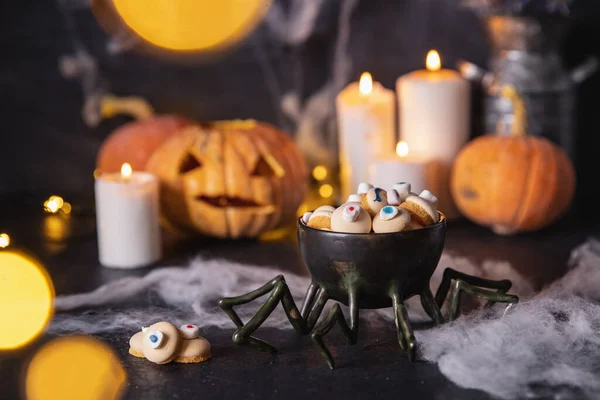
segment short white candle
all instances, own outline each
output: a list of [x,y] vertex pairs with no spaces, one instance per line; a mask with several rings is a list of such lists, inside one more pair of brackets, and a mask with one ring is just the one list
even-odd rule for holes
[[341,198],[346,199],[349,194],[355,193],[357,187],[360,182],[368,181],[368,166],[381,154],[392,149],[395,142],[395,96],[393,91],[385,88],[377,82],[373,82],[370,74],[364,72],[359,82],[352,83],[339,93],[336,100],[337,118],[338,123],[341,193]]
[[388,190],[392,189],[393,185],[400,182],[405,182],[410,183],[412,192],[418,193],[428,188],[428,170],[429,164],[425,159],[409,155],[409,149],[407,143],[400,141],[396,147],[396,154],[390,153],[380,157],[369,167],[369,182],[375,186]]
[[159,186],[155,175],[143,172],[133,172],[128,164],[124,164],[121,173],[102,174],[96,179],[95,186],[96,210],[99,257],[100,262],[103,266],[117,268],[134,268],[149,265],[159,260],[162,254],[161,245],[159,219]]
[[436,162],[438,174],[437,186],[429,189],[436,192],[440,200],[438,207],[450,217],[456,216],[457,212],[452,202],[448,184],[451,167],[457,154],[468,140],[470,131],[470,91],[469,84],[455,71],[441,68],[441,61],[438,53],[432,50],[426,58],[427,70],[416,70],[397,79],[396,88],[398,97],[400,136],[401,140],[406,141],[414,154]]

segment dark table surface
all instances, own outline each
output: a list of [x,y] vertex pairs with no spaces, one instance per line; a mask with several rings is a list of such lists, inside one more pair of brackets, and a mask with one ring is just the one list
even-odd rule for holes
[[[278,345],[281,354],[273,356],[233,345],[230,338],[233,330],[206,329],[201,333],[212,341],[214,358],[206,363],[189,365],[175,364],[159,366],[128,355],[128,342],[131,332],[120,332],[100,337],[111,345],[119,355],[128,375],[126,399],[257,398],[364,398],[383,398],[488,399],[488,395],[479,391],[459,388],[443,376],[435,365],[420,361],[410,363],[395,341],[395,330],[392,324],[388,329],[371,330],[362,327],[357,346],[347,346],[337,327],[328,337],[338,368],[330,371],[308,337],[300,337],[291,330],[261,329],[261,337]],[[126,276],[146,274],[151,267],[132,271],[109,270],[98,265],[94,224],[92,215],[71,218],[67,225],[48,220],[38,204],[31,204],[18,197],[0,197],[0,231],[10,233],[13,247],[27,250],[42,260],[51,275],[58,295],[88,291],[106,282]],[[446,249],[480,262],[485,259],[508,260],[538,288],[562,275],[571,250],[590,236],[600,234],[600,229],[569,217],[541,232],[511,237],[499,237],[487,230],[465,221],[451,221],[448,225]],[[222,241],[207,239],[176,243],[168,240],[165,260],[161,265],[182,263],[196,254],[273,267],[304,274],[293,237],[267,241]],[[19,351],[0,354],[0,399],[20,398],[24,370],[29,359],[49,337],[45,336]],[[67,231],[67,240],[56,240]]]

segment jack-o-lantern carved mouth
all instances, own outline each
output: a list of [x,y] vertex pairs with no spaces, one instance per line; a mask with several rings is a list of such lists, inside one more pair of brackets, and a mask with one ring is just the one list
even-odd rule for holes
[[201,196],[196,196],[196,200],[204,202],[209,204],[214,207],[221,208],[241,208],[248,209],[250,208],[259,210],[264,213],[270,213],[274,212],[274,207],[271,205],[260,204],[254,201],[255,200],[243,199],[238,197],[218,196],[211,196],[199,195]]

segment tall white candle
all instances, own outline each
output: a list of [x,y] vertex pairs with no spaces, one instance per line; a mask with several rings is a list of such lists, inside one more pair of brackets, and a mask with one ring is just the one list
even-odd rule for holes
[[134,268],[148,265],[159,260],[162,254],[161,245],[159,219],[159,186],[155,175],[143,172],[132,172],[129,164],[124,164],[121,173],[102,174],[96,179],[95,186],[97,229],[98,239],[99,259],[102,266],[117,268]]
[[387,190],[392,189],[393,185],[400,182],[406,182],[411,184],[412,192],[417,193],[429,188],[428,180],[429,164],[425,159],[409,155],[409,149],[406,142],[399,142],[396,147],[396,154],[392,153],[380,156],[369,168],[369,182],[377,187],[383,188]]
[[450,169],[457,154],[468,140],[470,129],[470,93],[469,84],[455,71],[441,68],[441,61],[437,52],[431,50],[426,58],[427,70],[418,70],[398,78],[396,85],[398,99],[400,138],[408,143],[413,154],[427,158],[435,163],[438,176],[430,190],[439,197],[438,208],[451,218],[459,215],[450,196],[449,185]]
[[368,181],[369,172],[368,167],[375,160],[377,156],[392,149],[395,142],[395,97],[393,91],[385,88],[377,82],[373,83],[370,74],[364,72],[359,82],[352,83],[339,93],[336,100],[337,117],[338,122],[341,193],[341,198],[346,199],[349,194],[355,193],[359,183]]

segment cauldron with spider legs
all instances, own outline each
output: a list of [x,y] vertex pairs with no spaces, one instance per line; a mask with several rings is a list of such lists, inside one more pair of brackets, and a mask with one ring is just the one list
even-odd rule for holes
[[[420,229],[396,233],[370,234],[340,233],[309,228],[298,219],[298,237],[302,257],[311,277],[311,283],[307,290],[301,309],[298,309],[283,276],[278,276],[258,289],[240,296],[220,299],[219,305],[228,315],[238,328],[232,337],[235,343],[264,351],[277,352],[274,347],[252,335],[281,302],[292,326],[301,334],[311,334],[312,339],[318,346],[330,368],[334,367],[334,360],[322,339],[337,322],[351,344],[355,344],[358,336],[359,309],[375,309],[393,307],[399,345],[413,361],[415,354],[416,342],[404,302],[415,295],[420,296],[422,307],[437,325],[445,321],[440,309],[446,297],[450,292],[450,311],[447,319],[455,319],[459,311],[461,293],[465,293],[487,299],[489,304],[501,302],[511,305],[518,302],[518,297],[505,293],[512,287],[509,280],[493,281],[471,276],[448,268],[444,271],[443,280],[434,297],[430,289],[430,279],[440,259],[444,245],[446,226],[445,216],[440,213],[440,223]],[[270,295],[252,319],[243,323],[232,307],[250,302],[266,294]],[[317,325],[320,315],[328,299],[336,301],[326,318]],[[350,314],[348,323],[338,303],[348,305]]]

